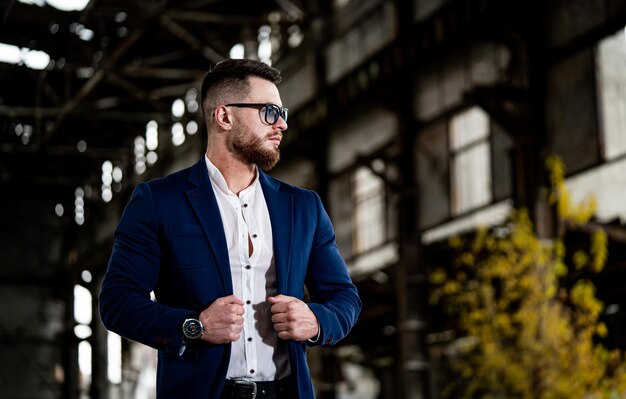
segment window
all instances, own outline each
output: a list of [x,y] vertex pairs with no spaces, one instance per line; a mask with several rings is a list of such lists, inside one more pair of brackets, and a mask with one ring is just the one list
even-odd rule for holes
[[599,111],[601,123],[601,131],[603,142],[603,157],[608,160],[626,154],[626,73],[626,29],[622,29],[614,35],[607,37],[599,43],[597,51],[597,78],[599,102]]
[[454,116],[450,122],[450,128],[451,172],[452,214],[457,215],[490,203],[492,199],[491,180],[491,164],[489,134],[489,118],[483,110],[477,107],[473,107]]
[[74,319],[76,324],[74,328],[75,336],[79,339],[78,350],[78,360],[79,370],[81,377],[81,384],[80,388],[84,393],[89,392],[90,388],[92,372],[92,346],[88,339],[92,334],[92,330],[90,326],[92,322],[92,294],[88,289],[81,285],[74,285]]
[[353,225],[354,227],[352,245],[354,254],[358,254],[381,245],[385,242],[385,224],[384,183],[382,179],[371,171],[369,167],[362,166],[358,168],[352,176],[353,198]]

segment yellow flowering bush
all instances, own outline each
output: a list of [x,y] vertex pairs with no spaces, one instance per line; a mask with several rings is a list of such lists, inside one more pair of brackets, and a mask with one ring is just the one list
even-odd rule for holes
[[[541,240],[535,232],[527,211],[519,210],[513,212],[506,226],[497,230],[479,229],[469,243],[457,237],[450,240],[450,245],[458,254],[452,268],[438,268],[428,276],[432,287],[431,302],[440,304],[447,313],[453,315],[466,339],[464,345],[456,345],[457,355],[450,361],[459,378],[445,390],[448,396],[459,395],[466,398],[585,399],[610,399],[626,397],[626,365],[623,352],[608,349],[596,342],[610,333],[605,324],[599,320],[604,306],[596,297],[595,287],[588,276],[603,270],[608,254],[607,236],[601,228],[592,232],[588,250],[579,250],[569,255],[562,239]],[[584,225],[595,213],[595,201],[591,199],[579,204],[573,204],[564,181],[565,167],[558,157],[549,157],[546,163],[550,176],[549,202],[554,206],[560,222]],[[578,273],[576,279],[569,278],[570,271]]]

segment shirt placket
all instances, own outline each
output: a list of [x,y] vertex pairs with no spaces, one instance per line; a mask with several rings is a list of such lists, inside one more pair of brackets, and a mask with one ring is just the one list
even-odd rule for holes
[[[256,352],[254,346],[254,312],[251,306],[255,301],[253,285],[254,283],[256,270],[254,260],[256,256],[250,256],[249,249],[250,225],[252,218],[249,205],[250,191],[243,191],[238,199],[238,210],[237,215],[239,236],[238,234],[239,250],[239,255],[241,262],[241,275],[242,299],[245,303],[246,309],[244,313],[244,321],[242,338],[244,343],[246,370],[248,377],[254,378],[257,368],[258,361]],[[257,248],[254,248],[254,255],[256,255]]]

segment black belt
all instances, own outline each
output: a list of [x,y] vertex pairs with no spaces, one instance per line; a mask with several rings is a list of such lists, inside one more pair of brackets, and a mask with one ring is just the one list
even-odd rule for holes
[[284,379],[276,381],[267,381],[259,382],[243,380],[226,380],[222,396],[223,399],[293,399],[297,397],[291,376]]

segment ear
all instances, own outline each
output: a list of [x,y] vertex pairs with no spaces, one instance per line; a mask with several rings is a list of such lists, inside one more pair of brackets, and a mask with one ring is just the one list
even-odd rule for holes
[[223,105],[219,105],[215,110],[212,116],[216,124],[223,130],[230,130],[232,127],[232,115],[229,109]]

